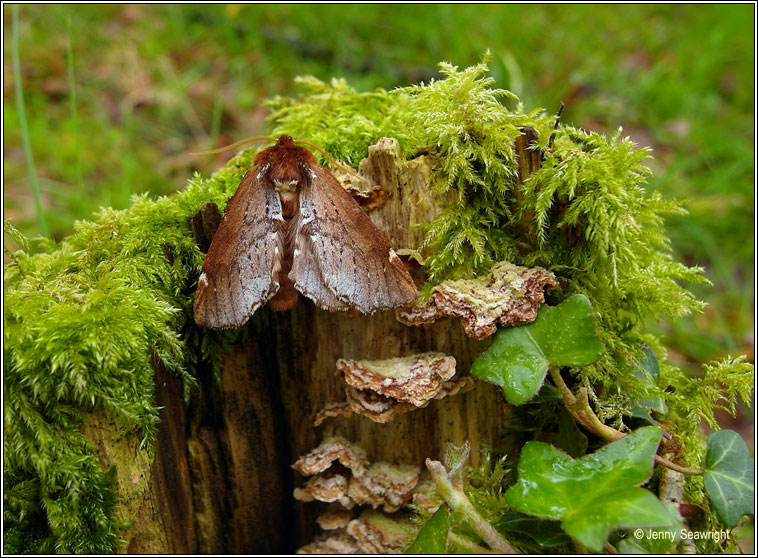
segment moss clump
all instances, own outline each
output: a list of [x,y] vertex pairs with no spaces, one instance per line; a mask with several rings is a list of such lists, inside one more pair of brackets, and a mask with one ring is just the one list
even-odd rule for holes
[[152,449],[158,413],[154,400],[154,357],[181,375],[187,397],[193,384],[192,371],[198,362],[217,358],[217,344],[224,341],[222,336],[202,337],[186,321],[203,256],[190,235],[186,220],[207,200],[223,205],[250,164],[252,153],[243,153],[210,180],[193,179],[184,192],[150,201],[146,196],[134,197],[131,209],[122,211],[102,210],[92,222],[78,222],[72,235],[46,252],[31,255],[26,251],[16,251],[5,271],[5,433],[4,448],[6,552],[29,552],[110,553],[119,542],[113,515],[112,477],[100,469],[93,447],[80,432],[83,416],[78,410],[102,409],[140,431],[144,448]]
[[[370,144],[384,136],[397,138],[404,155],[430,154],[436,162],[429,194],[452,192],[450,204],[427,226],[425,268],[430,286],[446,279],[480,275],[500,260],[549,268],[561,279],[562,290],[553,295],[556,301],[580,291],[592,299],[607,355],[598,364],[578,370],[580,380],[593,389],[601,414],[620,424],[636,400],[663,397],[695,458],[703,451],[690,421],[689,393],[698,403],[697,417],[707,416],[722,379],[740,384],[726,395],[746,394],[748,373],[739,362],[714,367],[701,385],[693,384],[673,366],[663,363],[660,386],[675,385],[676,395],[666,393],[657,385],[643,384],[632,372],[646,344],[654,348],[663,362],[664,350],[643,329],[644,318],[680,317],[702,307],[679,282],[704,281],[700,270],[673,262],[663,230],[663,216],[682,209],[644,190],[646,153],[618,135],[608,138],[561,126],[550,149],[546,147],[554,120],[543,111],[510,110],[502,103],[515,101],[510,93],[492,88],[484,64],[462,70],[443,63],[444,79],[393,91],[356,92],[340,80],[327,84],[311,78],[299,80],[304,92],[296,99],[272,99],[271,134],[286,134],[315,143],[337,158],[357,166]],[[230,340],[218,334],[199,335],[191,320],[191,302],[203,256],[190,236],[187,219],[209,200],[223,207],[252,161],[255,150],[247,150],[209,179],[193,178],[184,192],[154,200],[137,196],[127,211],[102,210],[92,222],[78,222],[71,237],[32,256],[28,250],[15,252],[6,270],[5,361],[5,410],[6,552],[110,552],[118,543],[110,476],[99,468],[94,450],[81,433],[82,410],[101,409],[140,430],[145,448],[151,449],[158,415],[153,396],[153,358],[158,358],[183,378],[187,396],[193,384],[193,369],[200,361],[218,359],[218,345]],[[539,147],[545,150],[543,168],[519,185],[513,143],[523,125],[539,132]]]

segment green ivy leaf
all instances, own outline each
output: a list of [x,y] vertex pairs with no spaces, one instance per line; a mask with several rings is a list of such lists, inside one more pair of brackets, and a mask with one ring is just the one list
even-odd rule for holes
[[642,537],[638,538],[631,532],[623,539],[618,543],[617,548],[621,554],[656,554],[660,555],[670,553],[675,550],[681,539],[682,518],[678,510],[678,506],[668,502],[664,506],[669,516],[670,520],[669,525],[664,528],[656,529],[644,529]]
[[508,510],[501,517],[495,526],[499,531],[509,531],[524,534],[530,537],[543,547],[551,547],[565,544],[569,544],[571,540],[561,528],[560,523],[552,520],[542,519],[524,515],[514,510]]
[[534,404],[550,402],[555,401],[561,401],[563,397],[560,393],[557,388],[556,388],[550,384],[543,384],[541,388],[535,397],[531,399],[530,403]]
[[750,456],[745,442],[736,432],[729,430],[722,430],[711,434],[708,438],[706,456],[706,470],[704,474],[704,481],[706,490],[722,522],[728,527],[734,527],[742,515],[753,514],[754,490],[754,463]]
[[651,477],[655,453],[661,436],[661,428],[649,426],[639,429],[631,434],[579,459],[574,459],[552,446],[538,442],[528,442],[523,448],[518,468],[519,482],[507,491],[506,498],[515,510],[534,516],[561,521],[562,526],[567,533],[593,551],[600,552],[610,530],[619,527],[664,527],[670,524],[669,515],[664,506],[652,493],[637,486]]
[[428,520],[418,534],[412,545],[406,550],[405,554],[447,554],[451,553],[448,543],[448,533],[452,527],[462,521],[461,517],[457,514],[451,511],[447,505],[443,504]]
[[[640,360],[639,366],[634,369],[632,374],[648,386],[656,386],[659,380],[660,372],[657,357],[654,351],[650,348],[646,346],[643,348],[644,358]],[[668,408],[663,398],[654,396],[649,399],[638,400],[631,410],[632,416],[646,420],[654,424],[650,416],[650,410],[663,414],[668,413]]]
[[557,421],[558,425],[558,432],[549,432],[540,440],[555,446],[575,458],[585,455],[588,444],[587,436],[579,429],[576,422],[564,408],[560,407],[558,413]]
[[504,390],[507,401],[512,404],[523,404],[536,395],[542,385],[549,366],[584,366],[595,362],[603,353],[603,346],[595,334],[591,303],[585,295],[573,295],[555,308],[543,304],[535,321],[527,325],[502,329],[497,332],[490,347],[480,354],[472,366],[471,374],[499,386]]

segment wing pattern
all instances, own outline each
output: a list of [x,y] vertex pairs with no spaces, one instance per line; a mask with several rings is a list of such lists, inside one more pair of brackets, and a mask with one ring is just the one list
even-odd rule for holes
[[200,325],[213,328],[241,327],[255,310],[275,295],[279,288],[277,276],[281,268],[285,234],[281,202],[277,193],[263,178],[267,169],[256,165],[247,172],[227,207],[224,217],[214,237],[202,269],[194,305],[194,320]]
[[317,165],[309,170],[309,179],[300,192],[300,216],[295,226],[294,263],[290,275],[299,291],[325,309],[340,310],[356,308],[367,315],[381,309],[390,309],[409,302],[417,297],[417,290],[405,267],[376,227],[326,168]]

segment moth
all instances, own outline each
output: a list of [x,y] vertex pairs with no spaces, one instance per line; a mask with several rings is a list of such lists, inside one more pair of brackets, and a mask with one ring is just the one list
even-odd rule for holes
[[242,326],[261,305],[268,303],[275,312],[289,309],[297,302],[298,292],[314,301],[319,307],[332,311],[357,310],[366,314],[407,304],[418,296],[417,289],[405,266],[381,233],[329,171],[320,165],[309,150],[296,144],[290,136],[282,135],[275,144],[259,153],[229,202],[225,214],[211,243],[200,276],[193,309],[196,324],[215,329]]

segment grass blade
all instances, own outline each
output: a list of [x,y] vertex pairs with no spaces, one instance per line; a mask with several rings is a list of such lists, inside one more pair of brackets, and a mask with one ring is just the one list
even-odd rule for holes
[[77,102],[77,97],[74,66],[74,57],[72,41],[72,25],[70,14],[67,19],[67,57],[70,107],[73,126],[76,159],[75,164],[75,169],[77,185],[77,198],[80,202],[84,200],[84,188],[82,172],[79,132],[78,125]]
[[120,208],[127,208],[133,189],[133,172],[135,165],[134,142],[134,108],[131,99],[125,99],[122,104],[121,108],[124,130],[125,146],[123,154],[123,177],[118,202]]
[[49,234],[45,212],[42,206],[38,181],[31,146],[25,112],[20,64],[18,29],[18,4],[13,4],[12,9],[12,58],[15,90],[20,128],[29,178],[37,214],[37,218],[40,234],[46,238]]

